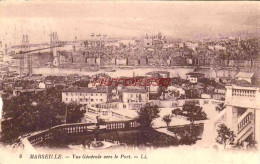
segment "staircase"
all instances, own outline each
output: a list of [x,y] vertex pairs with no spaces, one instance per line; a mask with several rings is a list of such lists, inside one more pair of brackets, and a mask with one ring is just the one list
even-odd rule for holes
[[226,108],[224,108],[218,115],[218,116],[214,125],[216,128],[221,124],[226,122]]
[[238,129],[236,139],[237,143],[238,142],[244,141],[248,136],[252,134],[254,129],[253,127],[253,123],[252,121],[253,117],[253,113],[248,111],[246,111],[238,120],[237,131]]
[[97,121],[96,116],[98,115],[90,112],[86,112],[84,116],[86,120],[93,122],[96,122]]
[[[253,125],[253,119],[254,115],[253,115],[252,111],[248,110],[245,112],[238,118],[236,138],[236,142],[240,142],[245,140],[246,138],[252,134],[254,130]],[[226,118],[226,108],[220,112],[216,120],[217,120],[214,125],[216,126],[214,127],[218,127],[220,124],[225,123],[228,118]]]

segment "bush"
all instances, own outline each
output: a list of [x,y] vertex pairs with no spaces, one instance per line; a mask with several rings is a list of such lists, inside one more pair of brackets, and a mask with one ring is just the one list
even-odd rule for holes
[[172,114],[176,115],[174,116],[181,115],[182,114],[182,110],[179,108],[175,108],[177,109],[172,110]]

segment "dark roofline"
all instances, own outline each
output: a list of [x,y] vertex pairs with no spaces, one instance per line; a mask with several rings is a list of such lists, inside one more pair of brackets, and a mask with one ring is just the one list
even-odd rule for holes
[[149,92],[145,89],[132,89],[126,88],[122,90],[122,92],[133,93],[145,93]]
[[205,75],[205,74],[197,72],[189,72],[191,73],[187,73],[186,75],[190,75],[194,77],[200,77]]
[[63,92],[74,92],[89,93],[107,93],[107,91],[105,90],[101,90],[88,88],[84,87],[85,88],[82,87],[78,87],[80,88],[69,88],[62,91]]

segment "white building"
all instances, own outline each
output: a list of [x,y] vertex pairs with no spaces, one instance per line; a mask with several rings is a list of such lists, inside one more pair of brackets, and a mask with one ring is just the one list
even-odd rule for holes
[[225,51],[226,49],[227,48],[220,45],[215,45],[215,49],[219,51],[220,50],[221,50]]
[[185,43],[185,44],[187,48],[191,49],[195,51],[198,46],[198,43],[188,42]]
[[69,89],[62,91],[62,102],[67,103],[71,103],[73,102],[81,104],[92,104],[101,103],[105,103],[109,101],[109,97],[107,91],[103,90],[94,89],[90,88],[69,88]]
[[59,53],[57,53],[54,57],[53,61],[53,65],[56,66],[58,66],[62,64],[66,63],[66,61],[65,56]]
[[[101,119],[105,121],[115,121],[130,120],[135,119],[138,115],[136,111],[132,110],[125,109],[123,110],[118,110],[118,104],[119,103],[114,104],[106,103],[102,104],[97,104],[98,108],[94,105],[88,106],[86,112],[85,117],[84,117],[86,122],[96,122],[97,115],[100,119]],[[115,107],[116,105],[117,107]]]
[[38,87],[41,89],[45,89],[46,87],[45,83],[44,82],[40,82]]
[[175,86],[169,86],[167,87],[168,95],[167,93],[168,97],[173,97],[175,96],[171,94],[175,92],[179,93],[179,97],[181,95],[185,95],[185,91],[183,87],[178,85],[173,85]]
[[120,45],[120,43],[127,46],[132,45],[136,45],[136,41],[134,40],[120,40],[119,43]]
[[127,65],[127,59],[123,58],[122,59],[120,58],[116,58],[115,63],[116,61],[116,65]]
[[235,140],[237,141],[235,142],[240,142],[244,141],[246,142],[253,141],[251,140],[257,141],[259,147],[260,139],[260,88],[252,87],[229,86],[227,86],[226,89],[226,93],[225,104],[226,108],[221,112],[218,119],[218,123],[223,123],[230,128],[234,132],[236,136]]
[[250,83],[250,84],[254,84],[255,77],[254,76],[255,74],[254,73],[240,72],[234,77],[238,80],[244,80]]
[[124,90],[123,88],[122,95],[122,101],[123,103],[140,102],[148,102],[149,100],[149,95],[147,90],[145,89],[139,89],[129,88],[125,88]]
[[204,74],[195,72],[190,72],[192,73],[188,73],[186,74],[187,78],[187,81],[188,79],[190,83],[197,83],[199,79],[199,78],[203,78],[204,76]]

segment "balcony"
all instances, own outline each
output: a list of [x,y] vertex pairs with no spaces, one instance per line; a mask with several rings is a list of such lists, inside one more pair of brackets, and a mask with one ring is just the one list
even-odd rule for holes
[[225,98],[226,98],[225,104],[228,105],[240,107],[247,108],[255,108],[253,109],[259,108],[260,110],[260,95],[259,88],[252,87],[248,87],[230,86],[226,86],[227,90]]
[[253,128],[254,130],[252,123],[252,121],[253,117],[254,117],[252,112],[246,112],[246,113],[242,115],[240,119],[238,121],[237,129],[238,131],[236,139],[238,141],[243,141],[249,136],[253,133]]
[[255,99],[256,97],[256,90],[252,90],[240,89],[233,89],[232,91],[232,95],[233,97],[244,98]]

